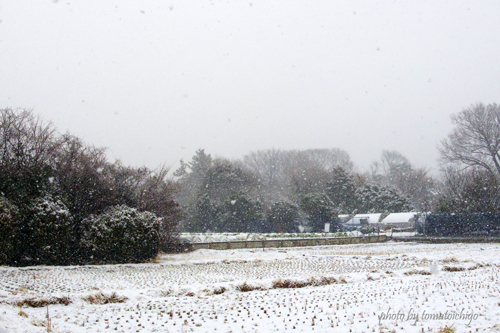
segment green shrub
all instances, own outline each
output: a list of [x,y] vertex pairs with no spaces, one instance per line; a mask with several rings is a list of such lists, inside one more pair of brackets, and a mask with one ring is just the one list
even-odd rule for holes
[[74,232],[73,219],[67,207],[58,199],[54,198],[49,195],[42,197],[32,201],[25,216],[27,231],[27,238],[29,246],[25,251],[27,256],[25,259],[28,264],[44,264],[61,265],[69,263],[73,254],[71,250],[74,240]]
[[0,264],[8,264],[12,259],[12,253],[14,246],[14,242],[15,236],[19,229],[19,212],[17,207],[4,197],[0,196]]
[[122,205],[112,207],[103,213],[97,216],[92,215],[88,218],[82,221],[82,225],[83,231],[80,245],[82,253],[90,262],[111,263],[141,262],[155,257],[159,250],[162,238],[161,234],[162,220],[152,213],[148,212],[141,212],[134,208]]
[[274,232],[278,232],[291,233],[297,231],[294,225],[294,221],[299,218],[298,207],[288,202],[284,201],[280,201],[272,205],[269,213],[268,214],[268,219],[270,226]]

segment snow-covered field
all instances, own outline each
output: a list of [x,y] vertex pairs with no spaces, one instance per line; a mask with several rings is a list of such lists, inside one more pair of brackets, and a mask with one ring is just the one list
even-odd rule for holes
[[[52,332],[357,332],[439,332],[440,328],[453,326],[457,332],[500,332],[500,244],[441,244],[385,243],[371,244],[278,249],[203,250],[177,255],[165,255],[156,263],[142,264],[71,267],[0,268],[0,332],[46,332],[48,309]],[[69,306],[60,304],[36,308],[17,304],[56,299],[69,302]],[[96,304],[108,300],[122,303]],[[440,312],[447,318],[437,318]]]

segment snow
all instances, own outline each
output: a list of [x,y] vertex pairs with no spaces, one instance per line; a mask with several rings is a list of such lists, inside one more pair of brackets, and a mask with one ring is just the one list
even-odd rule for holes
[[374,224],[378,223],[381,215],[381,213],[376,213],[372,214],[359,214],[355,215],[352,219],[344,223],[346,225],[359,225],[361,220],[365,220],[370,224]]
[[392,213],[383,219],[382,223],[390,224],[391,223],[407,223],[418,214],[415,212],[410,212],[408,213]]
[[[500,244],[426,244],[390,243],[279,249],[199,250],[190,253],[165,255],[156,263],[118,265],[50,267],[44,266],[21,268],[0,267],[0,332],[46,332],[46,308],[19,308],[9,303],[33,297],[68,296],[73,302],[68,305],[49,305],[49,312],[54,332],[284,332],[292,331],[303,332],[438,332],[440,328],[453,325],[457,332],[500,332],[498,321],[500,317]],[[279,279],[304,282],[311,278],[334,277],[338,282],[328,285],[286,289],[273,289],[273,282]],[[82,299],[99,291],[109,295],[113,292],[128,298],[126,302],[100,305],[88,303]],[[244,282],[261,290],[243,292],[237,290]],[[440,313],[452,319],[429,319],[429,315]]]
[[[383,219],[380,223],[385,224],[407,223],[419,213],[416,212],[409,212],[405,213],[391,213]],[[378,224],[381,215],[383,215],[379,213],[374,214],[357,214],[353,216],[354,217],[343,224],[348,225],[359,225],[361,220],[366,220],[370,224]],[[349,215],[339,215],[340,219],[345,219],[349,217]]]

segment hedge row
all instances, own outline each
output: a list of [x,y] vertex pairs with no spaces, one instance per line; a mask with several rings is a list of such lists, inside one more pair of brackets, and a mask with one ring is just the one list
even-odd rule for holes
[[60,200],[49,195],[33,200],[28,206],[20,209],[4,197],[0,196],[0,265],[4,264],[18,266],[46,264],[44,265],[57,265],[99,263],[118,263],[141,262],[153,258],[164,246],[164,240],[163,219],[150,212],[142,212],[124,205],[109,207],[104,213],[90,216],[83,220],[81,224],[77,224],[67,208]]
[[500,213],[480,213],[476,214],[432,214],[426,217],[425,234],[431,236],[465,236],[484,235],[488,234],[493,236],[500,234]]

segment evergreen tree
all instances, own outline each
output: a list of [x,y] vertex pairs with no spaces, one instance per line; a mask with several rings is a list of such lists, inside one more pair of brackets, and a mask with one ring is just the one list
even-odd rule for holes
[[280,232],[291,233],[296,231],[295,228],[294,222],[299,216],[298,207],[288,202],[284,201],[280,201],[272,205],[272,206],[268,214],[268,218],[269,226],[273,232]]
[[349,173],[341,167],[336,167],[332,172],[332,180],[328,182],[327,189],[327,193],[333,204],[337,208],[341,214],[349,214],[353,212],[357,207],[356,192],[356,184],[353,175]]
[[366,184],[357,189],[356,193],[358,200],[358,205],[359,213],[376,213],[387,212],[391,213],[402,212],[408,212],[413,210],[410,199],[406,196],[400,195],[392,188],[388,186]]
[[331,230],[334,230],[338,227],[335,225],[337,222],[338,212],[330,199],[326,194],[322,193],[309,193],[301,198],[300,207],[304,212],[308,214],[309,218],[313,228],[313,232],[320,232],[324,230],[325,223],[333,223],[333,229],[331,226]]
[[207,171],[201,188],[199,192],[199,195],[207,194],[211,201],[218,205],[221,205],[226,202],[229,197],[242,193],[249,195],[251,195],[257,184],[256,178],[252,172],[242,168],[227,160],[216,160],[212,167]]
[[219,231],[242,232],[260,232],[264,226],[263,225],[263,219],[262,204],[258,201],[253,200],[247,195],[243,193],[237,193],[237,194],[230,196],[224,204],[224,214],[221,226]]
[[177,197],[177,201],[183,206],[188,207],[194,203],[200,195],[205,177],[208,171],[213,165],[213,160],[210,154],[206,154],[204,149],[198,149],[190,162],[186,163],[182,160],[180,162],[181,166],[174,172],[174,176],[179,178],[179,183],[181,186],[181,190]]
[[221,209],[211,202],[207,194],[205,194],[200,196],[196,202],[191,206],[188,211],[188,215],[185,221],[183,226],[184,230],[191,232],[199,232],[216,231],[219,227],[221,223],[222,213]]

